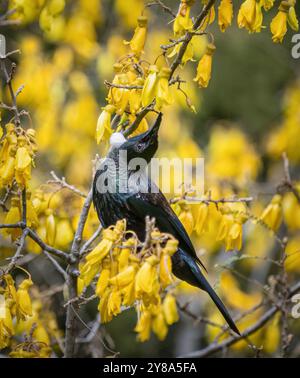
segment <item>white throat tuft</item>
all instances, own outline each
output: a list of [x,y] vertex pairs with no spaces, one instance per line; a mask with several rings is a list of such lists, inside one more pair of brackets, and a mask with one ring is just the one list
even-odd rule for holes
[[121,146],[125,141],[126,143],[126,139],[122,133],[118,132],[114,133],[113,133],[110,138],[110,146],[113,148],[117,148]]

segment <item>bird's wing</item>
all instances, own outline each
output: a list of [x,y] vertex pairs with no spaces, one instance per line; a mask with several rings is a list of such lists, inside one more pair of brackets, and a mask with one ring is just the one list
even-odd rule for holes
[[159,191],[156,193],[137,193],[128,197],[126,201],[131,210],[135,216],[140,218],[144,223],[146,215],[156,218],[156,224],[160,231],[172,234],[178,241],[181,247],[192,257],[206,270],[205,267],[196,254],[194,247],[184,227],[172,209],[164,195]]

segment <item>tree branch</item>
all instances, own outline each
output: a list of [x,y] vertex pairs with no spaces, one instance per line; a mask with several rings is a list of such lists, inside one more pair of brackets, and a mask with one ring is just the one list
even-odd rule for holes
[[[246,338],[260,329],[280,310],[280,306],[272,306],[258,321],[239,335],[235,335],[226,339],[220,343],[214,343],[203,349],[189,353],[179,357],[186,358],[200,358],[207,357],[218,352],[223,350],[229,347],[239,341]],[[288,298],[290,298],[300,290],[300,281],[290,289],[289,293]]]

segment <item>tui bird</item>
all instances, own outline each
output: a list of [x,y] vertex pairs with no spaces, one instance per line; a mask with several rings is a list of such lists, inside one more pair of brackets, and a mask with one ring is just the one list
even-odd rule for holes
[[[126,219],[128,228],[136,233],[140,240],[145,240],[145,220],[146,216],[154,217],[158,228],[161,232],[170,233],[179,241],[178,251],[172,256],[172,272],[180,279],[207,292],[233,331],[240,335],[239,331],[226,308],[201,271],[199,265],[205,269],[197,255],[191,241],[182,224],[170,206],[166,198],[145,173],[146,166],[154,155],[158,147],[158,132],[163,114],[160,113],[152,127],[146,132],[127,140],[120,134],[113,134],[116,140],[111,141],[112,147],[107,157],[98,168],[94,177],[93,190],[93,202],[102,226],[106,228],[114,224],[119,220]],[[136,169],[131,163],[134,158],[142,158],[146,163],[137,179],[131,180],[136,173]],[[107,190],[109,181],[112,186],[113,190]],[[153,189],[147,191],[143,185]],[[108,160],[115,164],[107,164]]]

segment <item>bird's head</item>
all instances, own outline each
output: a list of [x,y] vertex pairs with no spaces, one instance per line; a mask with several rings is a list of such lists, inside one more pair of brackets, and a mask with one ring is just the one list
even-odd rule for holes
[[126,151],[128,161],[135,158],[140,158],[146,160],[148,164],[154,155],[158,147],[158,133],[162,118],[162,114],[160,113],[157,118],[154,124],[150,129],[143,133],[134,137],[130,138],[122,143],[116,148],[120,151]]

